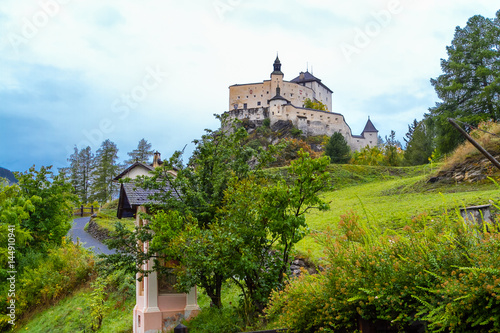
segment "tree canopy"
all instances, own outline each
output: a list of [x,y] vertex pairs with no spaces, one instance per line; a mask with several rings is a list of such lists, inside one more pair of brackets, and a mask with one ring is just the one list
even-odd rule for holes
[[125,164],[132,164],[137,161],[140,162],[145,163],[149,163],[150,159],[153,155],[154,154],[154,150],[152,148],[152,144],[148,142],[143,137],[139,142],[137,148],[127,153],[130,158],[129,160],[125,161]]
[[[116,258],[135,257],[139,263],[152,258],[156,258],[155,270],[166,273],[173,272],[177,275],[179,289],[186,290],[195,285],[203,286],[215,306],[221,306],[222,283],[230,278],[241,288],[245,303],[262,312],[272,289],[280,286],[291,262],[290,252],[307,231],[304,213],[312,208],[327,209],[328,205],[319,198],[318,193],[326,186],[328,174],[324,172],[329,158],[311,159],[307,153],[301,152],[298,159],[287,169],[286,175],[275,175],[261,170],[276,152],[277,147],[269,147],[267,151],[253,149],[245,145],[248,135],[242,127],[234,127],[229,130],[208,131],[200,140],[195,140],[196,147],[187,165],[182,164],[182,152],[177,152],[159,168],[155,170],[155,176],[142,178],[142,187],[158,190],[154,197],[155,203],[150,208],[149,224],[143,228],[138,228],[135,234],[126,236],[129,243],[132,238],[150,241],[149,253],[143,255],[140,249],[118,254]],[[168,171],[175,167],[177,171],[176,178]],[[223,123],[228,119],[222,118]]]
[[495,18],[491,19],[478,15],[471,17],[464,28],[457,27],[451,46],[447,46],[448,59],[441,59],[441,66],[443,73],[438,78],[430,80],[437,94],[441,101],[434,107],[430,109],[430,116],[434,118],[437,132],[437,149],[442,153],[447,153],[453,150],[463,139],[459,133],[447,122],[447,118],[455,118],[474,126],[485,120],[499,120],[500,114],[500,11],[498,11]]
[[350,159],[350,154],[351,150],[347,142],[342,134],[336,131],[330,138],[325,147],[325,154],[330,157],[331,163],[347,163]]

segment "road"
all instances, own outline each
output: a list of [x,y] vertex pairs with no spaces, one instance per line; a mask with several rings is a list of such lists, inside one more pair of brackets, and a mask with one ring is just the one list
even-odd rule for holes
[[91,236],[89,233],[84,230],[85,225],[90,221],[90,217],[83,217],[74,219],[73,226],[68,233],[68,234],[76,244],[77,238],[81,244],[86,248],[91,248],[97,255],[102,253],[107,254],[111,254],[115,253],[115,250],[111,250],[107,248],[107,246]]

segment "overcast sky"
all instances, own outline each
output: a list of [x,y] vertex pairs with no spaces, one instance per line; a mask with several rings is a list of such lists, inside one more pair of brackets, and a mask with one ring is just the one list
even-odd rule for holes
[[343,0],[193,0],[189,1],[73,0],[2,0],[0,14],[0,166],[13,170],[24,171],[34,164],[38,168],[43,165],[65,166],[75,144],[80,149],[90,145],[94,153],[107,137],[118,145],[120,159],[124,159],[143,137],[166,157],[188,144],[187,151],[193,150],[192,140],[201,137],[205,128],[215,129],[219,126],[213,115],[228,110],[228,86],[238,83],[261,82],[269,78],[278,51],[286,81],[291,80],[307,68],[333,91],[333,111],[343,114],[354,134],[360,134],[369,116],[383,138],[394,129],[400,142],[413,119],[419,119],[438,101],[429,80],[441,74],[440,59],[446,57],[446,46],[451,44],[456,26],[464,27],[469,17],[477,14],[492,18],[500,7],[499,1],[487,0]]

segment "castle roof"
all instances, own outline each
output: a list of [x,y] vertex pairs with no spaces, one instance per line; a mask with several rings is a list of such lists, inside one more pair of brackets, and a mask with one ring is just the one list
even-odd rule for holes
[[301,72],[298,77],[297,77],[290,81],[291,82],[303,85],[308,82],[316,82],[322,86],[330,92],[333,93],[333,91],[323,84],[320,79],[317,78],[313,75],[307,71],[305,72]]
[[366,132],[378,132],[378,131],[373,124],[369,118],[368,119],[368,120],[363,131],[363,133]]
[[274,69],[271,75],[284,75],[281,70],[281,63],[277,54],[277,56],[273,65],[273,69]]

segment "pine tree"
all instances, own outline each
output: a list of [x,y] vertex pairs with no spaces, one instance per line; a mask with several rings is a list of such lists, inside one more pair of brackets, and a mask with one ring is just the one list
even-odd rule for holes
[[95,165],[94,170],[92,173],[93,180],[92,189],[92,200],[97,200],[98,202],[103,203],[111,199],[118,189],[117,185],[113,182],[113,178],[117,175],[120,168],[119,164],[117,163],[118,157],[117,155],[118,149],[115,143],[114,143],[108,139],[103,142],[98,150],[97,150],[95,158]]
[[79,189],[78,193],[83,203],[88,203],[91,195],[90,191],[91,189],[93,179],[92,174],[93,169],[95,161],[94,159],[95,157],[91,150],[90,145],[85,148],[80,150],[79,154],[80,172],[80,180]]
[[433,151],[433,136],[430,128],[424,119],[418,123],[415,118],[412,124],[408,126],[408,132],[405,136],[404,140],[406,143],[406,149],[404,153],[404,157],[407,164],[412,165],[417,165],[426,164]]
[[132,164],[137,161],[140,162],[145,163],[149,163],[150,159],[153,155],[154,154],[154,150],[152,150],[152,144],[147,142],[148,141],[143,138],[139,141],[137,148],[132,151],[127,153],[130,157],[130,159],[126,161],[125,160],[125,164]]
[[74,188],[74,192],[79,198],[82,203],[87,203],[91,195],[90,191],[92,183],[92,172],[94,164],[94,155],[89,146],[79,151],[75,145],[74,152],[69,158],[70,166],[66,170],[69,174],[70,182]]
[[494,19],[489,19],[479,15],[471,17],[464,28],[457,27],[451,46],[447,47],[448,59],[441,59],[442,75],[435,79],[430,79],[438,96],[443,101],[436,104],[430,111],[431,116],[435,118],[437,134],[437,149],[442,153],[451,152],[464,138],[448,123],[447,118],[456,118],[475,126],[481,121],[491,119],[496,120],[500,119],[500,10]]
[[347,142],[342,134],[336,131],[330,138],[328,142],[325,147],[325,154],[330,157],[331,163],[339,164],[343,163],[347,163],[350,159],[350,148]]

